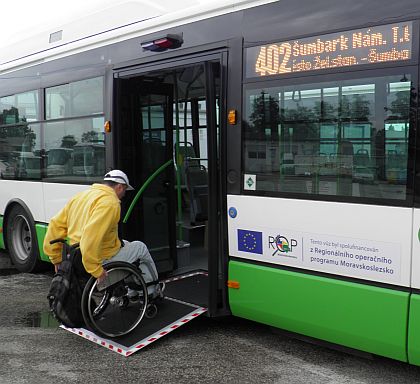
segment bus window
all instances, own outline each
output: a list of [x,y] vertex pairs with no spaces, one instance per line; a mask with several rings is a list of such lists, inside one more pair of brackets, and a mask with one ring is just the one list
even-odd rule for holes
[[12,179],[41,179],[41,156],[36,156],[31,152],[11,152],[7,164],[2,175],[3,178]]
[[88,79],[48,88],[45,89],[46,105],[46,120],[53,119],[79,116],[90,115],[100,113],[103,111],[103,80],[101,76],[96,78]]
[[406,75],[341,81],[333,83],[308,84],[299,86],[270,87],[248,90],[246,98],[246,116],[244,150],[245,174],[256,174],[257,183],[256,190],[305,194],[358,197],[369,198],[406,199],[406,191],[408,160],[409,115],[411,82],[410,76]]
[[45,148],[48,159],[46,174],[46,178],[65,179],[72,181],[84,181],[93,176],[102,176],[105,172],[105,151],[103,127],[104,121],[103,117],[85,118],[57,121],[53,121],[44,123],[45,131]]
[[79,176],[103,176],[105,169],[105,148],[104,144],[86,143],[88,144],[79,144],[74,147],[73,159],[73,174]]
[[47,156],[47,176],[68,175],[72,173],[73,149],[67,148],[53,148],[48,151]]
[[3,163],[1,177],[8,179],[41,179],[42,159],[40,155],[40,124],[29,123],[0,127],[0,145],[1,159]]
[[22,93],[0,98],[0,125],[6,125],[20,123],[34,122],[39,120],[39,110],[38,91],[31,91]]

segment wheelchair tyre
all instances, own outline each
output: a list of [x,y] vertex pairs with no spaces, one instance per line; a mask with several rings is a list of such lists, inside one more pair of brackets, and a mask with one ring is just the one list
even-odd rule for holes
[[[141,274],[141,271],[132,264],[124,262],[112,262],[104,265],[104,269],[109,273],[107,279],[109,284],[106,288],[99,290],[97,284],[97,278],[91,277],[88,281],[83,292],[81,304],[83,317],[87,326],[99,334],[109,337],[119,337],[127,334],[136,328],[142,320],[145,315],[148,305],[148,296],[146,284]],[[131,300],[128,295],[128,288],[137,291],[138,295],[135,300]]]
[[145,314],[146,318],[152,319],[153,318],[157,315],[158,311],[158,309],[156,305],[154,304],[149,304],[146,310]]

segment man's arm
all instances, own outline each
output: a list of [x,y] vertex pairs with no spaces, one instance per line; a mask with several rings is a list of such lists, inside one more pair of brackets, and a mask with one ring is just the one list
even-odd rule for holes
[[67,216],[68,206],[66,205],[57,215],[52,218],[48,226],[46,235],[44,239],[43,248],[45,254],[49,257],[51,261],[55,266],[61,263],[62,255],[61,257],[62,244],[60,243],[50,244],[50,241],[56,239],[61,238],[65,239],[67,236]]

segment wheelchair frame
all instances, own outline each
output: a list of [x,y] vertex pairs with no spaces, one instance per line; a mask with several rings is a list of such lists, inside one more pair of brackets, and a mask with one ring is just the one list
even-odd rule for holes
[[[103,267],[109,274],[99,285],[97,279],[91,275],[84,287],[80,305],[85,325],[102,336],[113,337],[117,337],[125,335],[131,332],[140,324],[144,317],[151,318],[157,315],[158,310],[155,301],[163,296],[154,297],[148,294],[148,287],[152,285],[158,285],[159,281],[153,281],[147,284],[142,275],[141,269],[136,264],[120,261],[106,263]],[[56,239],[50,243],[62,242],[65,252],[73,252],[77,251],[79,244],[68,245],[64,239]],[[130,297],[130,292],[135,294]]]

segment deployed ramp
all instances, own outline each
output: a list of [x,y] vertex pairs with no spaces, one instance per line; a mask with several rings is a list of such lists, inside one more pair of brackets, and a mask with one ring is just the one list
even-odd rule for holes
[[83,328],[69,328],[62,325],[62,328],[113,351],[125,356],[128,356],[152,343],[207,311],[207,302],[208,284],[207,273],[199,271],[184,275],[178,276],[165,280],[166,286],[164,300],[159,303],[157,316],[151,319],[144,317],[138,327],[127,335],[115,338],[106,338],[96,335],[92,330]]

